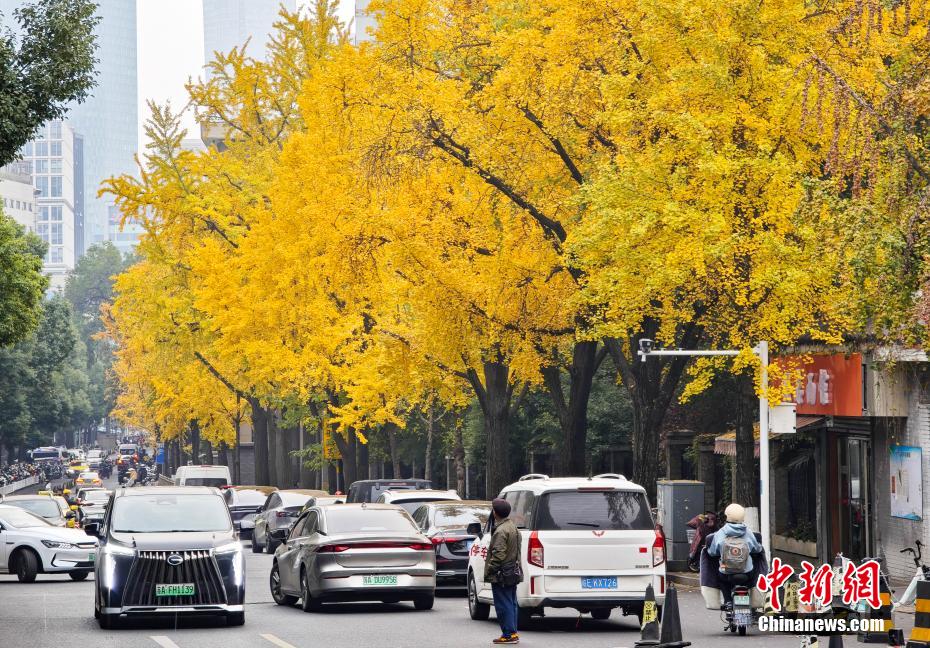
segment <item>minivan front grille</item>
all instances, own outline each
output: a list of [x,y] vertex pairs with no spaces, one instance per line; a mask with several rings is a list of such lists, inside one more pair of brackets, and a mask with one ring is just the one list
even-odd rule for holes
[[[224,584],[218,565],[210,550],[196,550],[194,551],[140,551],[135,559],[128,575],[123,594],[123,606],[174,606],[226,604],[227,598]],[[168,596],[156,597],[156,585],[193,583],[195,590],[193,596]],[[183,559],[177,566],[169,564],[168,557],[173,554],[177,554]]]

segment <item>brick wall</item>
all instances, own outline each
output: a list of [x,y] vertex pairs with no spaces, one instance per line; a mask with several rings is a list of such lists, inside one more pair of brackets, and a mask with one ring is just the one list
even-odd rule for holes
[[893,580],[909,580],[915,568],[909,556],[900,553],[901,549],[913,545],[917,538],[926,544],[930,542],[930,512],[925,504],[922,522],[890,517],[890,495],[889,450],[892,445],[918,446],[923,448],[922,464],[922,483],[924,502],[930,494],[930,405],[925,401],[930,400],[921,393],[916,379],[908,379],[908,416],[905,422],[900,419],[878,419],[873,440],[873,482],[874,504],[873,515],[876,551],[884,554],[888,571]]

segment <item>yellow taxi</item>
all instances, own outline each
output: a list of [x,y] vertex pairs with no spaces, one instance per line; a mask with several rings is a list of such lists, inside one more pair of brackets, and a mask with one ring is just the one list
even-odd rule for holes
[[66,475],[70,477],[74,477],[78,476],[82,473],[90,470],[90,468],[85,461],[81,460],[74,460],[69,463],[69,466],[66,471]]
[[84,486],[102,486],[102,480],[97,472],[91,471],[84,471],[86,472],[81,472],[75,480],[75,486],[79,487]]

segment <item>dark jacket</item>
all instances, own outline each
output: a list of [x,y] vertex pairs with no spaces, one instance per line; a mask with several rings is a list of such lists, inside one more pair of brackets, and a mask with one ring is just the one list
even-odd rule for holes
[[496,523],[489,545],[485,567],[484,578],[485,582],[492,583],[497,583],[497,573],[503,564],[510,562],[516,562],[520,561],[521,541],[521,536],[515,524],[509,517]]
[[[719,558],[708,553],[708,547],[710,543],[710,537],[708,542],[702,550],[700,556],[700,585],[703,587],[710,587],[716,589],[720,589],[719,580]],[[754,534],[755,539],[759,544],[760,550],[758,554],[753,554],[753,568],[748,577],[748,582],[754,585],[757,580],[759,575],[768,573],[768,564],[766,555],[761,549],[761,537],[758,533]]]

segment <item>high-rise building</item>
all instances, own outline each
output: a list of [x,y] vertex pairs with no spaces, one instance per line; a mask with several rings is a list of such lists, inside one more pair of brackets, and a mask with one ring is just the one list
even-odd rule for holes
[[[96,31],[97,53],[96,84],[85,101],[70,108],[66,118],[76,132],[83,136],[83,176],[82,185],[84,202],[82,248],[77,250],[78,257],[90,246],[115,236],[117,232],[110,232],[110,211],[113,201],[109,196],[98,197],[98,190],[105,179],[126,173],[135,174],[137,170],[133,159],[138,147],[137,49],[137,23],[136,0],[97,0],[99,21]],[[22,0],[0,0],[0,11],[4,25],[15,28],[13,11],[24,4]]]
[[274,31],[273,25],[277,20],[282,7],[291,12],[296,11],[296,0],[203,0],[204,48],[205,55],[208,61],[214,59],[214,52],[228,52],[235,47],[240,47],[249,41],[246,51],[252,58],[265,59],[269,37]]
[[355,0],[354,33],[354,40],[355,44],[372,40],[372,36],[369,34],[369,30],[375,29],[377,25],[377,17],[368,13],[368,7],[371,0]]
[[35,196],[34,217],[34,230],[49,246],[44,263],[44,272],[51,276],[52,289],[62,289],[68,272],[73,269],[78,255],[75,248],[75,209],[76,197],[75,176],[81,176],[80,163],[76,164],[75,155],[76,136],[70,124],[60,121],[52,121],[41,128],[34,139],[22,148],[20,161],[8,166],[6,170],[16,170],[30,174]]
[[10,217],[29,231],[35,231],[36,196],[29,164],[19,160],[0,169],[0,201],[3,213]]

